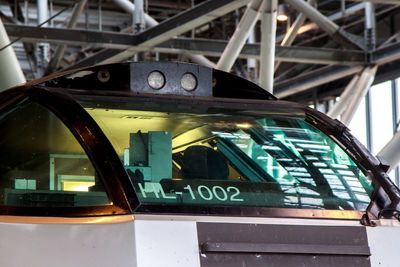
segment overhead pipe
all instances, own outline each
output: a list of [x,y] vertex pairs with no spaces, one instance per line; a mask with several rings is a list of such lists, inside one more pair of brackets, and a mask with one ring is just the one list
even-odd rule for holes
[[143,0],[134,0],[135,9],[134,16],[135,28],[136,26],[135,32],[139,32],[143,31],[145,27],[144,10],[144,4]]
[[[256,81],[256,76],[257,70],[256,72],[257,63],[256,59],[252,58],[248,58],[247,61],[247,66],[248,78],[253,81]],[[255,42],[255,31],[254,26],[253,28],[250,32],[250,34],[247,41],[248,44],[254,44]]]
[[230,71],[233,65],[241,51],[253,28],[257,21],[260,16],[260,10],[263,0],[253,0],[247,8],[238,25],[223,52],[215,68],[225,71]]
[[330,35],[334,35],[338,30],[339,26],[322,14],[316,9],[309,4],[305,2],[302,0],[286,0],[288,3],[311,20],[315,22],[320,28]]
[[[38,47],[37,72],[37,76],[39,77],[43,76],[46,67],[49,60],[49,44],[45,43],[40,43],[39,42]],[[37,0],[37,24],[45,27],[49,24],[43,22],[46,22],[48,18],[48,5],[47,0]]]
[[306,16],[313,21],[323,30],[335,40],[351,48],[358,49],[364,49],[363,45],[350,38],[348,33],[340,29],[340,27],[331,20],[322,14],[315,8],[306,2],[302,0],[286,0],[288,3]]
[[[302,13],[300,13],[297,17],[295,21],[289,29],[282,41],[281,44],[281,46],[289,46],[293,43],[295,38],[297,35],[298,31],[305,21],[306,20],[306,16]],[[306,2],[310,5],[313,5],[315,1],[316,0],[309,0]]]
[[[300,80],[296,78],[280,83],[277,87],[281,88],[280,92],[276,94],[280,98],[288,96],[334,80],[342,78],[349,75],[358,73],[362,70],[361,66],[346,67],[342,66],[342,67],[333,66],[323,68],[304,75]],[[372,3],[366,2],[364,5],[366,21],[365,22],[365,33],[366,47],[376,54],[374,64],[379,66],[398,59],[400,58],[400,50],[398,46],[394,46],[375,50],[375,31],[376,31],[374,7]]]
[[[302,13],[300,13],[297,17],[295,21],[291,26],[287,32],[281,43],[281,46],[291,46],[295,39],[301,26],[303,25],[306,19],[306,16]],[[280,61],[276,61],[278,62],[275,62],[275,71],[277,70],[281,62]],[[311,5],[313,5],[315,1],[316,0],[308,0],[307,3]]]
[[370,2],[366,2],[365,5],[365,30],[364,37],[366,41],[366,45],[367,49],[371,51],[375,50],[376,46],[376,26],[375,11],[374,4]]
[[[66,47],[66,45],[58,45],[56,49],[53,56],[48,64],[46,69],[44,75],[47,75],[56,70],[64,54]],[[71,18],[68,24],[67,28],[72,29],[76,27],[79,17],[84,9],[85,5],[87,4],[87,0],[81,0],[80,2],[76,4],[73,10]]]
[[[362,66],[354,66],[350,67],[346,66],[327,66],[301,75],[276,84],[275,85],[275,90],[278,89],[275,93],[276,97],[282,98],[290,96],[300,92],[306,91],[314,87],[343,78],[347,76],[353,75],[360,72],[363,68]],[[400,47],[397,45],[393,45],[389,47],[376,50],[375,54],[378,54],[374,62],[376,65],[380,66],[393,61],[400,59]]]
[[[194,62],[207,67],[213,68],[217,65],[205,57],[201,55],[195,55],[189,54],[188,57]],[[116,4],[126,12],[128,13],[135,14],[135,5],[131,2],[127,0],[113,0]],[[145,23],[147,27],[151,27],[155,26],[159,24],[157,21],[146,13],[145,12],[144,17]]]
[[261,42],[260,65],[260,86],[269,92],[273,94],[273,81],[274,71],[275,49],[276,28],[277,24],[276,15],[277,17],[277,0],[265,0],[263,3],[263,11],[261,15]]
[[353,89],[354,91],[352,99],[349,101],[345,111],[343,113],[341,120],[345,125],[349,124],[359,104],[368,91],[375,77],[375,76],[378,66],[375,66],[371,67],[366,67],[362,72],[355,88]]
[[400,148],[400,131],[397,131],[389,142],[383,147],[381,151],[378,152],[377,156],[381,156],[388,162],[390,166],[388,172],[389,172],[397,167],[400,162],[400,152],[399,154]]
[[[275,95],[279,98],[283,98],[309,89],[339,79],[358,73],[364,68],[361,66],[347,67],[349,66],[327,66],[308,73],[303,74],[299,77],[292,78],[278,84],[275,84]],[[276,91],[278,87],[280,90]]]
[[205,57],[205,56],[193,54],[186,54],[186,56],[192,60],[194,62],[200,65],[212,68],[215,68],[216,66],[216,64]]
[[[37,0],[37,16],[38,24],[42,24],[44,21],[45,23],[48,18],[48,4],[47,0]],[[46,22],[45,24],[41,25],[45,27],[49,25]]]
[[[365,3],[359,3],[347,8],[344,13],[341,11],[335,13],[331,15],[327,16],[327,18],[333,21],[336,20],[340,19],[348,15],[359,11],[364,9],[365,5]],[[311,30],[315,30],[318,26],[314,22],[310,22],[310,23],[305,24],[299,28],[298,33],[298,34],[302,34]],[[280,35],[276,37],[278,42],[280,42],[284,39],[286,35]]]
[[359,74],[355,74],[352,79],[346,87],[340,96],[340,98],[330,109],[327,113],[327,115],[334,119],[339,117],[344,111],[346,108],[348,103],[352,97],[354,93],[354,88],[359,80],[360,76]]
[[1,49],[2,48],[10,44],[10,40],[0,17],[0,76],[0,91],[4,91],[4,90],[9,88],[26,82],[25,77],[19,63],[14,51],[13,47],[11,45],[5,48],[6,49]]
[[[389,172],[395,168],[396,168],[400,161],[400,133],[396,128],[396,132],[390,141],[378,152],[377,156],[383,157],[389,164],[389,170],[386,172]],[[365,38],[367,42],[367,46],[370,50],[374,50],[376,45],[376,32],[375,11],[373,3],[367,2],[365,8]]]
[[[360,72],[363,68],[360,66],[355,66],[353,67],[330,67],[324,68],[330,73],[317,70],[313,73],[307,75],[308,79],[303,79],[299,82],[294,80],[289,83],[287,87],[282,90],[278,93],[278,97],[283,97],[306,90],[313,87],[353,74]],[[366,47],[372,50],[375,49],[375,19],[373,6],[374,5],[368,2],[366,3],[362,3],[349,8],[349,12],[364,8],[366,19],[365,25],[366,31],[365,38],[367,41]],[[313,11],[313,7],[302,1],[294,0],[288,0],[289,2],[297,4],[308,10],[308,15],[315,15],[315,17],[311,18],[315,23],[331,35],[334,34],[338,37],[339,30],[338,26],[329,19],[336,19],[331,16],[328,18],[319,13],[316,9]],[[328,113],[333,117],[337,117],[338,113],[342,113],[344,109],[349,102],[350,96],[346,95],[352,95],[351,88],[355,82],[354,81],[359,78],[355,77],[345,89],[341,98]],[[376,63],[379,65],[378,59],[377,58]],[[327,24],[321,23],[323,20]],[[342,32],[343,35],[346,32]]]
[[[134,14],[135,12],[135,5],[131,2],[127,0],[113,0],[118,6],[126,12],[129,13]],[[152,27],[158,25],[159,23],[153,18],[146,13],[144,15],[144,19],[147,27]]]

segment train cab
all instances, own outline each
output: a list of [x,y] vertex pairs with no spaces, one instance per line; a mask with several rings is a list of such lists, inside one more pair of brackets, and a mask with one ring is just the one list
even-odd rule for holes
[[383,158],[375,158],[356,140],[342,123],[308,107],[279,100],[253,83],[228,73],[192,64],[169,62],[143,62],[95,66],[53,75],[0,93],[0,266],[270,266],[396,266],[396,236],[400,236],[400,192],[387,175],[388,166]]

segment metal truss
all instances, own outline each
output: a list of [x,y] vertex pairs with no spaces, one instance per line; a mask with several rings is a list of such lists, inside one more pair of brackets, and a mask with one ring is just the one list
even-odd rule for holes
[[[352,1],[334,0],[215,0],[147,1],[149,9],[134,7],[134,1],[126,0],[79,0],[75,1],[55,0],[50,1],[56,8],[52,14],[70,6],[67,11],[51,19],[46,27],[38,27],[40,19],[36,13],[46,14],[45,0],[37,0],[37,7],[29,1],[16,0],[0,2],[0,17],[11,40],[18,41],[18,45],[14,45],[20,60],[25,62],[24,66],[30,66],[31,73],[44,72],[45,51],[49,46],[53,49],[46,73],[101,63],[111,63],[131,60],[149,59],[188,60],[227,71],[232,71],[258,82],[265,89],[271,91],[280,98],[296,100],[309,104],[313,101],[333,99],[340,95],[342,100],[329,112],[333,116],[341,115],[344,122],[349,122],[356,107],[372,83],[400,76],[400,29],[399,24],[400,0],[356,0]],[[281,23],[276,21],[278,5],[286,5],[291,22]],[[3,38],[0,53],[9,45],[7,38]],[[142,21],[132,18],[133,14],[144,17]],[[34,44],[43,50],[39,53]]]
[[[373,64],[383,68],[400,60],[400,46],[397,42],[400,33],[394,32],[383,39],[376,39],[378,49],[368,48],[364,34],[365,11],[370,2],[361,1],[343,5],[343,1],[333,0],[320,1],[288,0],[286,5],[290,7],[293,20],[291,29],[279,23],[261,34],[261,27],[268,27],[276,7],[267,5],[273,2],[262,0],[205,0],[196,0],[193,7],[159,19],[160,15],[149,9],[144,18],[148,28],[135,33],[135,25],[128,21],[124,26],[118,19],[119,25],[106,25],[96,28],[85,25],[85,18],[89,14],[99,20],[103,17],[109,24],[112,18],[98,14],[93,6],[97,0],[87,0],[88,2],[78,21],[71,8],[68,14],[62,14],[63,20],[57,17],[48,27],[38,27],[33,24],[31,11],[20,7],[23,1],[8,1],[14,3],[10,7],[18,12],[8,13],[0,6],[8,35],[13,39],[24,42],[24,46],[34,43],[50,43],[55,51],[67,47],[68,55],[74,55],[63,61],[62,68],[66,69],[102,63],[118,62],[133,58],[136,53],[148,52],[155,59],[160,55],[170,55],[177,59],[201,57],[205,64],[214,64],[218,67],[227,71],[233,66],[233,71],[240,73],[246,72],[245,67],[258,68],[259,74],[254,77],[255,81],[275,74],[274,93],[281,98],[292,96],[312,90],[330,82],[336,82],[358,73],[367,66]],[[376,18],[378,24],[389,16],[394,17],[400,10],[397,6],[400,0],[377,0],[372,2],[377,9]],[[126,12],[134,14],[135,8],[131,2],[123,0],[113,0],[117,5],[102,6],[110,14],[120,7]],[[57,69],[58,62],[63,60],[61,52],[54,52],[47,71]],[[277,62],[274,68],[247,63],[248,59],[262,62]],[[253,43],[245,43],[251,30],[258,32],[257,42]],[[262,35],[269,36],[276,31],[276,44],[265,46],[270,37],[262,39]],[[227,36],[223,36],[225,31],[236,20],[236,24]],[[20,20],[6,20],[14,14]],[[79,56],[79,46],[85,56]],[[91,25],[93,20],[86,20],[86,24]],[[214,35],[221,30],[222,37]],[[257,23],[257,18],[265,21]],[[56,5],[59,0],[52,0]],[[86,1],[78,1],[82,5]],[[220,57],[225,53],[225,59]],[[164,6],[174,4],[170,2]],[[69,25],[62,21],[69,21]],[[223,60],[228,60],[226,65]],[[381,76],[379,68],[377,72]],[[335,94],[341,93],[336,90]]]
[[221,0],[217,1],[209,0],[200,4],[193,8],[183,12],[167,20],[136,35],[137,43],[126,50],[122,52],[114,50],[104,50],[86,59],[79,62],[70,68],[91,65],[94,63],[113,63],[122,61],[130,58],[135,54],[139,52],[145,51],[148,47],[152,47],[167,40],[206,23],[230,12],[247,4],[250,0]]
[[[32,26],[9,24],[4,25],[10,37],[15,38],[19,37],[23,34],[21,41],[40,42],[45,42],[57,44],[66,44],[74,46],[81,46],[90,45],[105,48],[115,49],[116,54],[120,50],[128,49],[133,46],[137,46],[141,44],[138,36],[121,33],[117,33],[83,30],[55,28],[39,28]],[[364,64],[366,55],[363,51],[307,47],[276,46],[276,50],[275,59],[281,61],[314,64],[327,64],[348,65],[350,66]],[[175,54],[187,54],[192,53],[215,57],[220,57],[227,45],[227,41],[221,40],[180,38],[174,38],[147,49],[147,51]],[[260,44],[245,44],[238,58],[254,58],[259,59],[260,55]]]

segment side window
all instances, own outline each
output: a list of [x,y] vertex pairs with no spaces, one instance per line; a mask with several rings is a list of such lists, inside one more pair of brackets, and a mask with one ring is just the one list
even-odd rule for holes
[[27,102],[18,105],[11,109],[0,112],[0,205],[30,207],[74,207],[111,205],[102,183],[83,149],[68,128],[51,112],[39,104],[32,102]]

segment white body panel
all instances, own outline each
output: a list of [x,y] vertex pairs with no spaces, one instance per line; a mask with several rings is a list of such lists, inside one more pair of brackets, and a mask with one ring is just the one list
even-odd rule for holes
[[[96,218],[65,219],[65,218],[0,217],[0,266],[14,267],[27,266],[37,267],[56,266],[86,266],[136,266],[141,267],[164,266],[184,267],[189,266],[200,266],[200,256],[196,222],[213,222],[259,224],[306,225],[349,226],[356,226],[363,227],[356,221],[293,219],[253,218],[212,217],[192,216],[171,216],[139,215],[137,216],[115,216]],[[371,252],[371,266],[398,266],[397,255],[397,243],[400,238],[400,223],[390,220],[376,227],[367,227],[368,242]]]
[[367,227],[367,231],[368,241],[371,252],[371,266],[399,267],[399,262],[397,258],[397,254],[399,253],[400,229],[399,223],[391,219],[388,224],[375,227]]
[[[81,267],[94,266],[98,267],[123,266],[135,266],[135,252],[133,239],[134,233],[133,220],[123,222],[105,224],[101,223],[97,224],[77,223],[59,224],[37,223],[33,224],[23,223],[0,223],[0,266],[15,267],[45,267],[49,266],[66,267]],[[26,221],[29,221],[30,217],[24,217]]]
[[197,235],[196,223],[192,221],[161,221],[135,220],[135,235],[137,260],[138,266],[144,267],[157,266],[172,266],[177,267],[200,266],[199,253],[199,249]]

